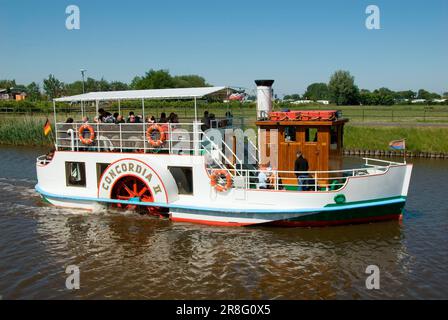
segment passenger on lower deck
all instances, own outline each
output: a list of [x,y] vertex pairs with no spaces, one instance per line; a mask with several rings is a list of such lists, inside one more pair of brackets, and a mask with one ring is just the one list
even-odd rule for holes
[[307,172],[309,169],[308,161],[304,158],[302,152],[299,150],[296,155],[297,155],[297,159],[295,160],[295,164],[294,168],[295,174],[298,180],[298,191],[304,191],[308,189],[307,183],[308,185],[309,183],[309,179],[308,178],[309,176]]

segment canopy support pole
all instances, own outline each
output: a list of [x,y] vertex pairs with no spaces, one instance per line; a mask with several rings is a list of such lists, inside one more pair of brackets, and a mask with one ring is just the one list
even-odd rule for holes
[[118,112],[120,116],[121,114],[121,101],[119,98],[118,103]]
[[143,116],[142,122],[145,123],[145,109],[144,98],[142,98],[142,118]]
[[194,102],[195,118],[195,122],[199,121],[198,120],[197,115],[197,99],[198,98],[194,97]]
[[58,148],[57,144],[58,138],[57,129],[57,125],[56,108],[56,103],[53,99],[54,118],[54,122],[55,134],[55,147],[57,151]]

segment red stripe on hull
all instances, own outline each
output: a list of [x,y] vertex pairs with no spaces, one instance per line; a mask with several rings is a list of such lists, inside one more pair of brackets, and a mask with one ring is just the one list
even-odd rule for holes
[[248,223],[228,222],[218,221],[202,220],[196,219],[192,219],[171,217],[171,220],[175,222],[183,222],[200,224],[214,226],[238,227],[245,226],[253,225],[254,224]]
[[286,220],[278,221],[274,221],[267,224],[266,225],[280,226],[285,227],[321,227],[341,225],[360,224],[372,222],[376,222],[392,220],[402,220],[402,214],[392,214],[386,215],[373,217],[357,218],[352,219],[340,220],[328,221],[330,220],[322,221],[290,221]]

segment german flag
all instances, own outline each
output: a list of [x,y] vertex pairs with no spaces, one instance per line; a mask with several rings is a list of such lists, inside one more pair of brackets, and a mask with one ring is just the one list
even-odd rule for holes
[[45,137],[46,136],[50,133],[52,129],[51,130],[51,125],[48,119],[48,117],[45,123],[43,129]]

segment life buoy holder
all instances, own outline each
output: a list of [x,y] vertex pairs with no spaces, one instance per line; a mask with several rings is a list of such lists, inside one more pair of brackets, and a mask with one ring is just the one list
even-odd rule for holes
[[[95,132],[92,126],[86,124],[81,125],[78,132],[79,136],[79,140],[82,141],[80,142],[86,145],[90,145],[94,142],[95,136]],[[89,131],[89,135],[88,137],[84,137],[84,133],[87,129]]]
[[[147,141],[154,147],[159,147],[165,142],[166,138],[166,134],[162,127],[156,124],[152,124],[147,130],[146,133]],[[158,131],[159,133],[159,139],[155,140],[151,136],[154,131]]]
[[[222,192],[226,191],[231,187],[232,183],[232,179],[230,173],[226,170],[214,170],[210,176],[211,184],[211,186],[215,188],[218,192]],[[219,183],[219,178],[221,177],[224,176],[225,178],[225,183],[223,184]]]

